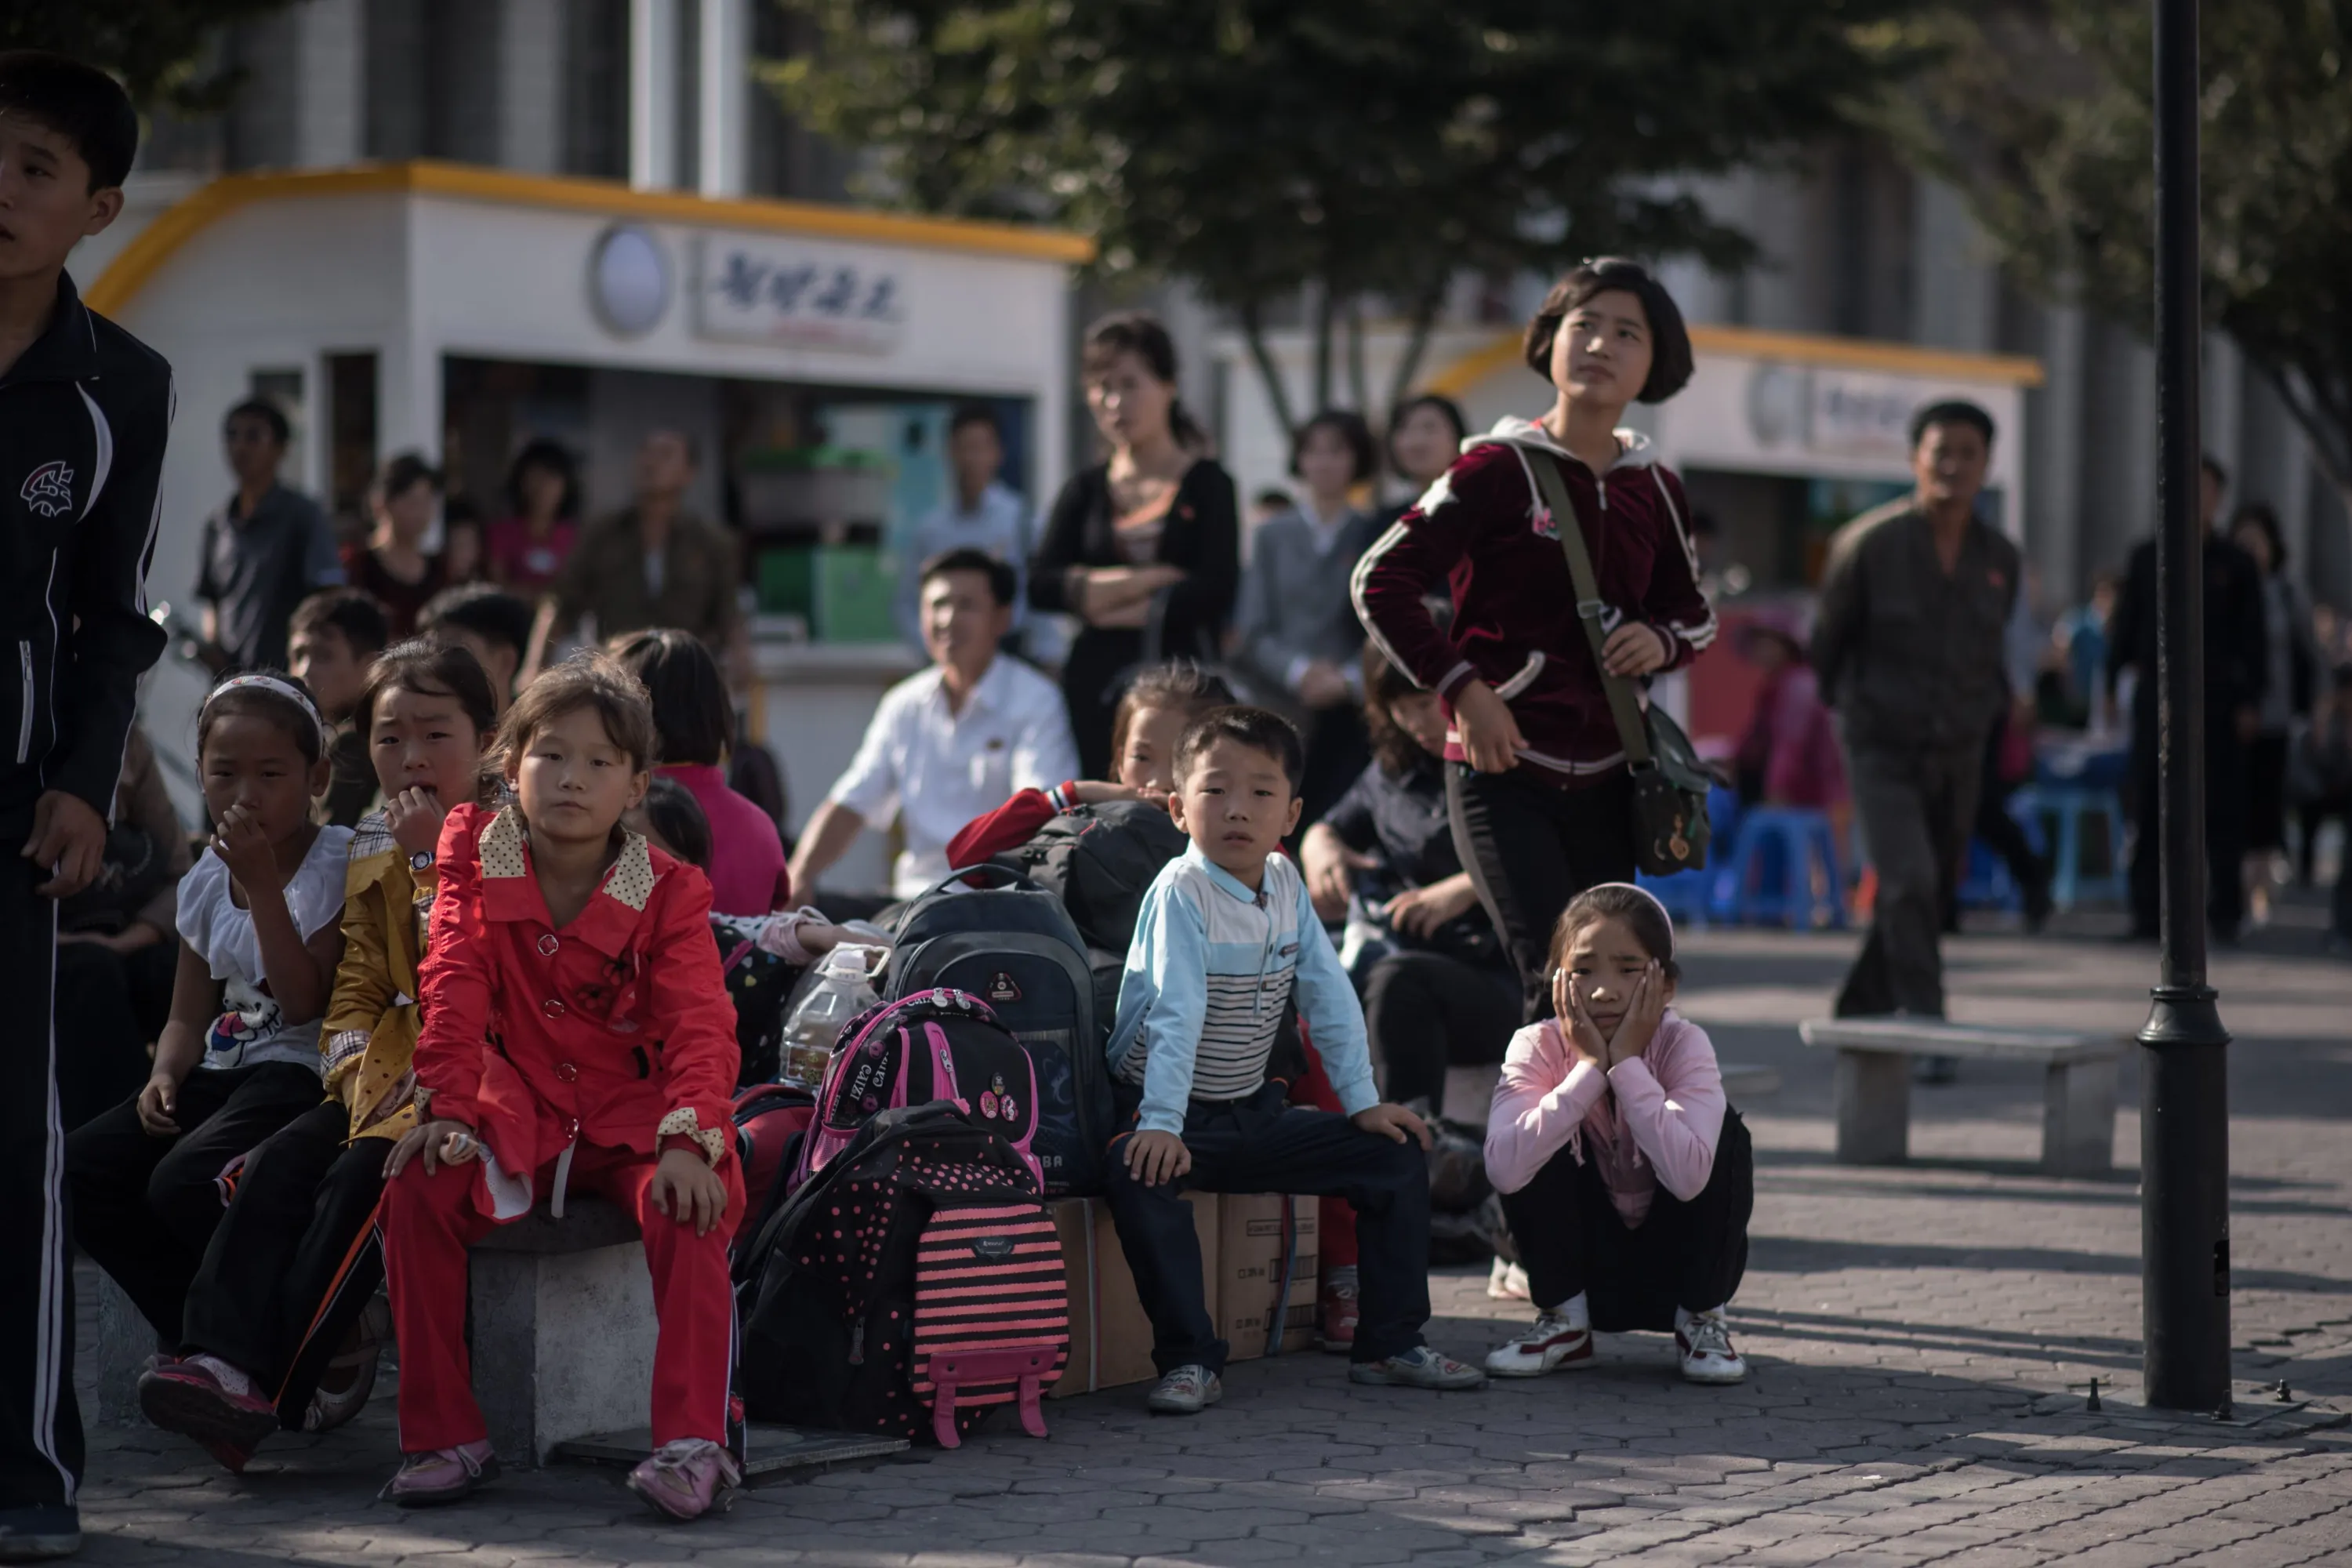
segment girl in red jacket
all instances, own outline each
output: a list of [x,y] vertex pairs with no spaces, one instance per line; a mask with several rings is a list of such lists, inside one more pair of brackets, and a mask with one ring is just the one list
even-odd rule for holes
[[463,1499],[498,1469],[471,1384],[465,1339],[467,1246],[541,1203],[560,1218],[569,1192],[593,1192],[631,1211],[642,1227],[659,1323],[652,1396],[654,1455],[633,1471],[628,1484],[662,1514],[698,1518],[740,1481],[737,1458],[728,1451],[732,1325],[727,1246],[745,1204],[727,1131],[739,1058],[735,1023],[709,931],[709,883],[620,824],[647,789],[656,733],[644,689],[606,656],[586,654],[536,679],[507,713],[499,737],[514,805],[454,810],[440,838],[433,940],[420,973],[424,1023],[415,1058],[419,1100],[427,1117],[390,1155],[384,1225],[387,1269],[402,1363],[398,1413],[404,1464],[386,1492],[404,1507]]
[[[1618,425],[1630,402],[1659,403],[1681,389],[1693,372],[1689,337],[1670,295],[1637,263],[1609,258],[1586,263],[1555,285],[1525,332],[1525,363],[1556,389],[1552,408],[1538,421],[1506,417],[1490,435],[1466,442],[1464,455],[1361,557],[1351,584],[1360,620],[1388,659],[1445,703],[1449,808],[1470,874],[1517,968],[1528,1022],[1550,1013],[1545,962],[1551,919],[1582,889],[1635,875],[1631,776],[1586,633],[1559,532],[1571,520],[1553,517],[1538,489],[1536,465],[1549,465],[1564,479],[1598,584],[1609,673],[1634,680],[1685,665],[1715,639],[1716,617],[1699,589],[1685,526],[1689,510],[1678,478],[1655,460],[1645,437]],[[1454,614],[1441,631],[1425,600],[1449,595]]]

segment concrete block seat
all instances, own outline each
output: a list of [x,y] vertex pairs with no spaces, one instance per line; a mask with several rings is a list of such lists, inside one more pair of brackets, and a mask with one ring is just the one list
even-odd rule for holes
[[2126,1041],[2118,1036],[2063,1030],[1995,1027],[1912,1017],[1813,1019],[1800,1026],[1806,1046],[1838,1051],[1835,1082],[1836,1160],[1848,1164],[1896,1164],[1906,1159],[1913,1056],[2032,1061],[2045,1068],[2045,1098],[2042,1163],[2044,1171],[2060,1175],[2102,1175],[2112,1169],[2118,1060]]
[[[577,1193],[567,1195],[565,1217],[558,1221],[541,1205],[527,1217],[491,1231],[469,1254],[471,1363],[475,1391],[497,1451],[508,1465],[544,1464],[559,1444],[648,1426],[656,1326],[649,1276],[635,1221],[609,1202]],[[99,1296],[99,1419],[115,1424],[139,1420],[136,1384],[156,1337],[112,1280],[101,1276]]]

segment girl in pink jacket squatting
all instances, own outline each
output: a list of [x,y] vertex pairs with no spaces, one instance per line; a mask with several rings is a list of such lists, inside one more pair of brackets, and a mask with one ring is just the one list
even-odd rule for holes
[[1716,1056],[1705,1032],[1671,1010],[1678,976],[1670,917],[1654,896],[1627,883],[1608,883],[1576,896],[1551,931],[1549,965],[1556,1017],[1521,1029],[1511,1042],[1494,1099],[1486,1143],[1486,1172],[1497,1189],[1539,1310],[1535,1325],[1486,1357],[1490,1374],[1529,1377],[1592,1363],[1592,1331],[1673,1331],[1686,1381],[1738,1384],[1748,1370],[1730,1341],[1724,1312],[1745,1271],[1753,1194],[1753,1153],[1744,1122],[1727,1104]]

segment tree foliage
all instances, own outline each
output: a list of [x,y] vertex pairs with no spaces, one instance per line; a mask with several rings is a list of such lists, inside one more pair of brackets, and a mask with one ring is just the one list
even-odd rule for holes
[[61,52],[110,71],[123,82],[134,103],[144,110],[164,105],[188,114],[215,111],[226,106],[239,80],[239,72],[209,63],[212,44],[223,27],[285,9],[293,0],[8,0],[0,5],[0,48],[39,48]]
[[1404,391],[1450,279],[1465,269],[1505,276],[1607,252],[1696,256],[1725,268],[1752,258],[1747,237],[1708,217],[1685,179],[1767,160],[1829,130],[1908,62],[1886,21],[1910,8],[1901,0],[1654,0],[1636,7],[1573,0],[779,0],[812,21],[817,47],[767,71],[789,108],[818,131],[872,154],[875,194],[928,212],[1051,220],[1096,237],[1105,270],[1182,277],[1239,316],[1286,423],[1293,417],[1263,351],[1265,313],[1307,290],[1317,301],[1318,396],[1328,396],[1334,325],[1379,302],[1406,316],[1413,345],[1390,395]]
[[[2147,331],[2152,322],[2154,251],[2152,8],[2145,0],[2011,0],[2006,6],[1942,16],[1920,39],[1944,57],[1919,96],[1894,109],[1895,128],[1923,156],[1962,185],[2012,272],[2046,297],[2077,302]],[[2201,22],[2201,212],[2204,312],[2283,396],[2335,485],[2352,495],[2352,5],[2343,0],[2207,0]]]

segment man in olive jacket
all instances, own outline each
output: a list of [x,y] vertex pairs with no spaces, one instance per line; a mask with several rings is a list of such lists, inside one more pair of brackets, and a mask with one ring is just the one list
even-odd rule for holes
[[1914,493],[1847,523],[1832,542],[1812,652],[1822,691],[1838,717],[1855,805],[1878,884],[1872,929],[1836,1000],[1839,1016],[1905,1014],[1941,1018],[1945,1009],[1939,948],[1941,888],[1958,881],[1978,803],[1984,746],[2008,700],[2002,643],[2019,591],[2021,561],[2014,543],[1975,514],[1995,434],[1991,416],[1972,403],[1933,404],[1916,414],[1911,429]]

